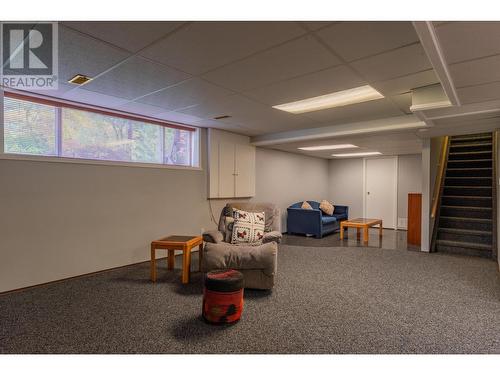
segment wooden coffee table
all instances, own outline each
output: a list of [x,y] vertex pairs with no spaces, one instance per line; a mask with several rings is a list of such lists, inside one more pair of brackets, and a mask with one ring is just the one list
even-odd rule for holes
[[199,249],[199,269],[201,272],[201,267],[203,251],[203,240],[201,236],[187,236],[173,235],[151,242],[151,260],[150,267],[151,279],[154,283],[157,277],[156,266],[156,249],[163,249],[168,250],[168,269],[170,270],[174,269],[175,259],[175,250],[183,250],[182,275],[182,283],[185,284],[189,283],[190,276],[191,250],[198,245]]
[[344,236],[344,228],[352,227],[357,229],[357,237],[359,238],[360,234],[360,230],[363,229],[363,242],[368,244],[368,231],[369,227],[372,227],[378,225],[379,227],[379,236],[382,237],[383,233],[382,220],[380,219],[360,218],[356,218],[351,220],[341,221],[340,226],[340,239],[343,240]]

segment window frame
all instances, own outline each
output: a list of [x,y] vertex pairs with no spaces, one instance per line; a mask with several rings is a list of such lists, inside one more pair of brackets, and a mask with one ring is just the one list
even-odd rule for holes
[[[20,160],[42,162],[46,162],[67,163],[89,165],[117,166],[132,167],[166,169],[197,170],[202,170],[201,163],[201,155],[200,128],[192,126],[181,125],[147,117],[95,106],[63,100],[57,100],[39,95],[27,95],[0,89],[0,159],[9,160]],[[92,112],[108,116],[112,116],[159,126],[161,127],[162,163],[154,163],[77,158],[74,158],[62,156],[62,108],[74,109],[88,112]],[[57,156],[38,155],[6,153],[4,149],[4,98],[10,98],[20,100],[29,101],[41,104],[53,106],[56,110],[55,128],[56,148]],[[165,163],[165,128],[170,128],[189,131],[189,136],[191,145],[189,159],[190,165],[170,164]],[[191,165],[196,161],[198,165]]]

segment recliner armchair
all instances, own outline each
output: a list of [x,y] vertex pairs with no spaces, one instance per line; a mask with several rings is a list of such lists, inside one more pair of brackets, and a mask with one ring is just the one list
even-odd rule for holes
[[[243,273],[244,277],[245,288],[262,289],[273,289],[277,267],[277,256],[278,244],[282,239],[280,211],[273,204],[263,203],[233,202],[227,204],[221,212],[218,225],[218,230],[213,230],[202,233],[205,243],[202,261],[202,268],[205,273],[216,269],[236,269]],[[243,245],[226,242],[226,228],[225,217],[232,217],[232,208],[250,212],[265,212],[265,231],[262,244],[256,245],[247,244]]]

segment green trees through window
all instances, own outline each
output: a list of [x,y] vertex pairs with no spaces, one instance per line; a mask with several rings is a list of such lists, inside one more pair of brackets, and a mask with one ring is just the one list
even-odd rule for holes
[[38,155],[52,156],[57,155],[56,144],[56,109],[53,107],[35,103],[5,98],[4,103],[4,152],[8,153]]
[[70,158],[163,164],[193,166],[193,132],[104,114],[69,108],[62,108],[6,97],[4,101],[5,122],[4,143],[4,153],[65,157]]

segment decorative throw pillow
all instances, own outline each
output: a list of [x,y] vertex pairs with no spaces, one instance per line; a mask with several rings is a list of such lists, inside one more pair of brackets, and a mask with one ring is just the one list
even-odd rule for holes
[[234,220],[231,244],[247,243],[261,243],[264,235],[265,223],[265,212],[250,212],[234,209],[233,212],[233,216]]
[[306,201],[305,200],[302,204],[301,208],[304,209],[312,210],[312,206]]
[[325,214],[330,216],[333,215],[334,210],[334,206],[329,202],[326,200],[322,200],[319,207],[321,211],[323,211]]
[[225,219],[225,237],[224,241],[228,243],[231,243],[232,237],[233,228],[234,224],[234,218],[229,216],[226,216]]

